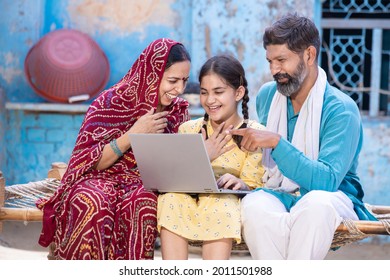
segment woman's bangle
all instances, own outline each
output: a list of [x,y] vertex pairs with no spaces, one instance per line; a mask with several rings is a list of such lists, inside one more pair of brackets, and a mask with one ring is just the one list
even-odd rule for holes
[[123,155],[123,154],[119,148],[117,144],[117,143],[116,139],[115,139],[111,141],[110,144],[111,147],[114,152],[118,157],[122,157]]

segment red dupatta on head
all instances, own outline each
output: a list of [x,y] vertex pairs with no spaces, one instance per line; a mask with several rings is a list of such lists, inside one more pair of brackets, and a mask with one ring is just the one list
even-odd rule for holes
[[[90,106],[83,122],[66,172],[63,178],[63,184],[70,185],[77,181],[92,177],[97,178],[105,178],[119,183],[138,184],[140,180],[131,148],[110,168],[100,171],[93,168],[101,157],[103,147],[112,140],[127,132],[137,120],[141,116],[145,114],[152,109],[156,109],[158,104],[158,93],[160,84],[171,47],[179,43],[172,40],[163,38],[154,41],[144,50],[128,72],[118,83],[101,93]],[[163,133],[176,133],[180,124],[189,119],[187,101],[177,97],[165,110],[169,111],[168,120],[168,126]]]
[[[119,186],[124,192],[143,185],[139,175],[131,148],[112,166],[104,170],[95,170],[95,166],[100,159],[105,145],[127,132],[137,120],[141,116],[152,109],[156,110],[158,103],[158,94],[160,83],[164,73],[167,60],[170,51],[173,46],[179,43],[169,39],[158,39],[150,44],[142,53],[125,76],[116,84],[99,95],[90,106],[82,124],[66,171],[62,180],[62,184],[49,200],[40,199],[35,203],[39,209],[43,209],[43,229],[39,241],[42,246],[48,246],[53,240],[57,224],[55,219],[65,214],[68,196],[72,187],[78,183],[90,178],[101,179],[100,182],[105,182],[111,187]],[[188,109],[188,102],[180,98],[175,98],[171,105],[164,109],[169,112],[168,117],[168,126],[163,133],[176,133],[181,123],[189,120]]]

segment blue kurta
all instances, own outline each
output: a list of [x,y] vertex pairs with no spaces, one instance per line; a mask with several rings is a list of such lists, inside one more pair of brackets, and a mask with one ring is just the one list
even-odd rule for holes
[[[287,98],[288,102],[287,109],[287,139],[281,138],[277,146],[272,150],[271,155],[283,175],[297,183],[300,187],[300,194],[304,195],[311,190],[321,190],[333,192],[339,190],[345,193],[353,202],[355,211],[361,220],[376,220],[374,216],[365,208],[362,200],[364,195],[360,180],[356,172],[359,154],[362,146],[363,132],[360,113],[356,104],[349,96],[327,83],[325,90],[319,137],[319,153],[318,160],[311,160],[291,144],[292,138],[299,113],[294,115],[291,99]],[[256,106],[260,124],[266,125],[271,102],[276,91],[276,82],[269,82],[262,86],[256,99]],[[284,204],[288,211],[302,197],[270,190],[266,190],[277,196]]]

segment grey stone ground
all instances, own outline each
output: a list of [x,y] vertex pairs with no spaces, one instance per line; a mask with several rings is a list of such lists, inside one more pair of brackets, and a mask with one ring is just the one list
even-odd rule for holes
[[[48,250],[38,245],[37,242],[41,228],[41,222],[33,222],[26,224],[22,222],[12,222],[8,221],[3,223],[3,230],[0,234],[0,260],[9,259],[13,260],[22,259],[26,260],[33,259],[46,259]],[[330,251],[326,259],[329,260],[390,260],[390,242],[382,242],[382,239],[370,239],[363,242],[357,242],[350,245],[346,245],[335,251]],[[189,259],[199,259],[200,253],[200,248],[191,248]],[[245,253],[233,253],[231,259],[250,259],[250,254],[243,252]],[[157,259],[161,259],[161,255],[159,250],[156,250],[155,257]]]

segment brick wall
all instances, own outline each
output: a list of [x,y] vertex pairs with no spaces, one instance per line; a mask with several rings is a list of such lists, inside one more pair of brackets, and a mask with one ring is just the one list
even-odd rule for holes
[[6,165],[3,171],[7,181],[7,185],[43,179],[50,168],[51,163],[57,161],[68,161],[74,145],[81,124],[85,114],[85,112],[75,113],[36,112],[20,110],[7,110],[7,123],[13,127],[8,127],[5,139],[7,145],[5,153],[5,158]]

